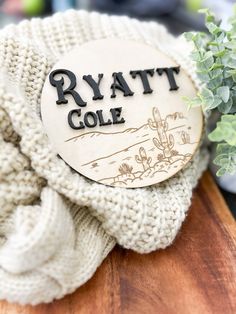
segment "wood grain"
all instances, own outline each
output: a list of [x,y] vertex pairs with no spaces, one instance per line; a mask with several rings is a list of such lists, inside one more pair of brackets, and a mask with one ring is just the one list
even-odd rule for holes
[[116,314],[123,313],[142,313],[146,314],[159,313],[175,314],[236,313],[236,254],[235,243],[236,233],[235,222],[209,173],[205,173],[194,193],[192,206],[189,214],[174,244],[167,249],[146,255],[141,255],[117,247],[104,262],[90,281],[74,293],[48,305],[41,305],[34,307],[29,306],[23,307],[5,302],[0,302],[0,314],[75,314],[79,313],[86,314],[94,313],[103,314],[112,313]]

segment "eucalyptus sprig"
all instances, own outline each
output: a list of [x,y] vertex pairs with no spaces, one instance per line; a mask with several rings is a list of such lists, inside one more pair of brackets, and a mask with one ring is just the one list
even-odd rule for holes
[[186,39],[194,43],[194,49],[190,55],[195,62],[198,76],[203,85],[201,90],[194,99],[185,98],[190,107],[201,105],[204,111],[218,111],[220,114],[220,120],[217,122],[216,127],[209,135],[210,140],[217,143],[216,156],[213,162],[220,167],[217,173],[218,177],[224,174],[232,174],[236,172],[236,6],[235,11],[229,22],[231,27],[227,31],[221,27],[221,22],[216,20],[214,14],[207,9],[200,10],[200,13],[205,13],[205,23],[209,33],[195,32],[189,32],[185,34]]

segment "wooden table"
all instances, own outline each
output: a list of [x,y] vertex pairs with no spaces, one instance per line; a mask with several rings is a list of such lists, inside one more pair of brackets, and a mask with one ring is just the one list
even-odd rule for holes
[[5,302],[0,302],[0,314],[75,314],[79,313],[104,314],[110,313],[161,314],[197,314],[214,313],[225,314],[236,313],[236,252],[235,243],[236,233],[235,222],[228,209],[219,191],[209,173],[205,173],[194,193],[192,206],[188,216],[174,244],[165,250],[159,251],[146,255],[142,255],[117,247],[103,263],[91,280],[71,295],[47,305],[31,306],[23,307]]

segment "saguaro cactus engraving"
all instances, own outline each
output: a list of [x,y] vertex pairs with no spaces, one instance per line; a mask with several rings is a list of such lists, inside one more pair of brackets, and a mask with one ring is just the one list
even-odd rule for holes
[[157,131],[157,137],[153,138],[153,142],[154,144],[158,149],[163,151],[163,157],[169,160],[172,156],[171,151],[174,146],[174,138],[172,134],[167,135],[168,127],[168,123],[164,120],[162,119],[159,111],[158,108],[154,107],[152,111],[153,116],[153,120],[149,118],[148,123],[150,128]]
[[188,133],[184,131],[183,132],[182,130],[181,135],[182,144],[189,144],[190,142],[190,137]]
[[141,163],[143,167],[144,171],[145,171],[150,168],[150,166],[152,159],[151,157],[147,157],[146,151],[145,151],[144,147],[140,147],[139,150],[139,155],[135,155],[135,159],[137,163]]

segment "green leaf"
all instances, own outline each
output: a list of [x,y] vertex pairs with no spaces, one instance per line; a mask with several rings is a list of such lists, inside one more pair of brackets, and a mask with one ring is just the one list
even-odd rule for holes
[[206,83],[210,81],[210,77],[208,72],[202,72],[204,71],[198,72],[197,70],[197,75],[200,80],[205,83]]
[[222,99],[224,103],[227,103],[229,99],[230,93],[229,87],[227,86],[220,86],[217,90],[217,92],[216,90],[218,96]]
[[207,84],[207,88],[211,90],[215,90],[217,88],[222,84],[223,78],[224,77],[221,76],[217,77],[213,79],[210,80]]
[[192,41],[194,37],[195,33],[193,32],[186,32],[185,31],[184,36],[187,41]]
[[[218,45],[218,42],[215,41],[211,41],[207,43],[208,46],[218,47],[219,43]],[[212,48],[213,47],[211,47],[211,48]]]
[[221,120],[222,121],[217,122],[217,125],[215,129],[208,136],[211,141],[216,142],[220,142],[224,141],[228,143],[228,144],[232,146],[236,146],[236,115],[222,115]]
[[201,95],[199,95],[202,100],[202,102],[207,103],[205,104],[211,105],[214,101],[214,96],[211,90],[210,90],[206,88],[204,88],[200,94]]
[[200,13],[205,14],[205,21],[208,22],[215,22],[215,15],[211,12],[209,8],[203,8],[197,11]]
[[226,76],[228,77],[232,77],[233,81],[236,82],[236,69],[229,69],[231,70],[226,70]]
[[214,62],[214,61],[213,57],[208,57],[207,59],[203,59],[197,62],[197,68],[198,72],[205,72],[209,71]]
[[236,69],[236,59],[235,59],[231,57],[227,60],[227,61],[225,65],[231,68]]
[[224,66],[228,66],[227,65],[230,60],[230,56],[229,52],[225,52],[224,56],[221,57],[221,62]]
[[201,101],[200,97],[196,97],[191,99],[192,98],[187,97],[183,97],[183,99],[188,106],[188,108],[194,107],[202,105],[202,101]]
[[236,49],[236,40],[232,40],[232,41],[225,42],[224,45],[225,47],[229,49],[234,50]]
[[219,33],[220,32],[221,32],[220,26],[219,28],[216,24],[215,24],[212,22],[208,22],[207,21],[206,26],[208,29],[210,33],[215,35]]
[[222,58],[220,57],[223,57],[225,55],[225,51],[223,48],[222,50],[218,50],[218,51],[214,53],[214,56]]
[[201,57],[198,51],[195,51],[191,52],[190,56],[193,61],[198,62],[201,60]]
[[209,70],[211,71],[219,69],[223,69],[224,67],[222,64],[218,63],[214,63],[210,69]]
[[216,153],[216,157],[213,162],[218,166],[221,168],[216,172],[217,176],[221,176],[225,174],[232,174],[236,172],[236,148],[235,146],[231,146],[225,143],[221,143],[217,145]]
[[236,121],[236,115],[222,115],[221,120],[225,122],[231,122],[232,123]]
[[[204,33],[200,32],[199,32],[192,33],[193,37],[192,35],[192,40],[196,47],[198,47],[199,50],[203,47],[205,46],[204,40],[205,41],[207,37],[208,36]],[[204,53],[204,48],[203,51]]]
[[233,77],[227,77],[229,78],[224,78],[224,85],[227,85],[230,89],[231,91],[232,87],[236,84],[235,83],[232,78]]
[[210,110],[214,109],[219,106],[222,102],[221,98],[219,96],[215,95],[214,97],[214,94],[212,99],[210,96],[206,97],[207,96],[202,96],[202,94],[200,94],[200,96],[202,100],[202,105],[204,110],[207,111],[205,110]]
[[202,60],[201,59],[201,63],[204,63],[205,67],[205,68],[209,68],[213,65],[214,61],[213,54],[211,51],[207,51],[204,56]]
[[218,109],[221,113],[226,114],[228,114],[230,111],[232,107],[233,103],[233,102],[232,98],[230,98],[227,103],[222,102],[218,107]]
[[213,70],[223,69],[224,68],[223,64],[218,63],[214,63],[210,69],[209,70],[213,72],[211,73],[214,73]]
[[[219,178],[220,177],[224,175],[227,174],[227,169],[223,167],[221,168],[218,170],[217,170],[216,174]],[[213,162],[215,163],[214,160]]]
[[222,80],[220,77],[219,79],[215,79],[211,80],[208,82],[207,83],[207,88],[211,90],[213,90],[217,88],[221,85]]
[[221,45],[219,45],[223,51],[224,48],[224,45],[223,44],[225,40],[226,36],[226,33],[222,30],[223,31],[219,34],[218,35],[215,39],[215,41],[219,44]]
[[212,79],[222,77],[223,72],[222,69],[218,68],[217,69],[213,69],[211,72],[211,77]]
[[209,106],[208,110],[209,108],[211,110],[216,108],[222,104],[222,101],[220,97],[216,95],[214,96],[214,100],[213,103]]

